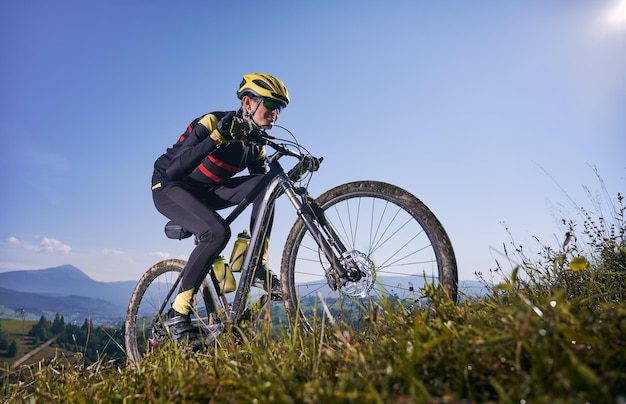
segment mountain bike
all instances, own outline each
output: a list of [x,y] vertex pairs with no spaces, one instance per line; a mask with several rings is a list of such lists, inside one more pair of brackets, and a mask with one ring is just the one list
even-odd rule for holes
[[[377,309],[380,313],[381,303],[385,299],[405,306],[419,304],[425,296],[422,291],[425,285],[440,286],[453,301],[457,301],[458,279],[455,255],[449,237],[438,219],[422,201],[407,191],[391,184],[375,181],[356,181],[337,186],[315,198],[308,194],[308,185],[323,159],[314,157],[295,140],[278,139],[256,129],[245,141],[261,144],[273,150],[266,158],[268,171],[264,178],[225,219],[229,226],[260,194],[262,198],[262,213],[251,229],[249,243],[242,257],[240,279],[234,292],[226,293],[222,290],[224,279],[215,269],[209,272],[194,298],[192,320],[203,332],[208,340],[212,340],[230,325],[236,325],[250,316],[251,287],[254,271],[262,258],[267,229],[277,199],[284,195],[296,211],[298,218],[288,234],[282,256],[280,271],[283,311],[290,327],[295,325],[310,330],[323,319],[322,307],[355,327]],[[176,295],[185,261],[176,259],[168,259],[155,264],[139,280],[130,299],[125,322],[125,341],[129,363],[140,361],[142,356],[169,339],[161,321]],[[286,172],[281,165],[286,156],[295,158],[295,165]],[[271,300],[264,294],[256,303],[260,306],[269,305]],[[177,233],[180,239],[191,235],[183,229],[177,228]]]

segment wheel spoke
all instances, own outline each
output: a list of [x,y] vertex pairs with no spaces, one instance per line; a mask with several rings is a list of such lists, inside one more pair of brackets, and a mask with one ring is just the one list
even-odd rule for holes
[[[147,271],[138,283],[133,293],[129,307],[125,327],[126,333],[125,338],[127,355],[130,363],[140,361],[141,357],[165,341],[166,335],[162,326],[163,314],[158,313],[184,266],[184,261],[178,260],[166,260],[155,265]],[[199,326],[207,323],[208,319],[209,307],[213,307],[210,298],[202,293],[209,286],[204,282],[197,294],[192,310],[192,323]],[[175,296],[174,292],[167,303],[164,308],[168,310]]]
[[[360,298],[346,298],[344,291],[355,289],[355,296],[360,296],[358,291],[362,290],[375,300],[386,298],[407,299],[415,300],[420,298],[419,290],[426,283],[443,283],[446,288],[450,288],[450,295],[456,299],[456,263],[451,245],[445,231],[436,218],[421,201],[405,191],[387,184],[372,182],[344,184],[327,192],[316,201],[320,206],[350,254],[367,275],[364,282],[350,282],[335,292],[329,285],[325,271],[333,268],[301,222],[296,222],[287,240],[282,266],[282,276],[288,283],[289,295],[287,305],[293,311],[299,301],[310,301],[319,292],[329,300],[326,304],[335,309],[345,308],[347,301],[352,301],[350,308],[362,310],[367,307]],[[425,228],[421,223],[428,223],[431,228]],[[312,308],[308,306],[309,314],[304,316],[312,315]]]

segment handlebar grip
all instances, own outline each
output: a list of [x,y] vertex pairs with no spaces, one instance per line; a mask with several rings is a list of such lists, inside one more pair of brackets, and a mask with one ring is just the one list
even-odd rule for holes
[[295,181],[304,174],[308,171],[313,172],[318,170],[320,165],[323,160],[323,157],[317,158],[311,155],[306,155],[289,171],[288,175],[291,180]]
[[302,161],[302,165],[303,171],[309,171],[313,172],[318,170],[320,165],[323,160],[323,157],[317,158],[311,155],[308,155],[304,157]]
[[258,128],[254,128],[248,133],[247,137],[247,141],[253,143],[260,143],[264,144],[264,140],[263,138],[265,134],[266,133],[262,130]]

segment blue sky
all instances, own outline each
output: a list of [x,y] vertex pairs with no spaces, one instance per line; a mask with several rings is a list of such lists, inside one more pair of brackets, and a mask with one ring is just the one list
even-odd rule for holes
[[[373,179],[394,183],[414,193],[434,211],[449,233],[457,255],[461,279],[474,279],[474,272],[493,269],[509,239],[508,226],[517,244],[540,250],[534,236],[546,244],[560,245],[564,231],[559,219],[576,215],[573,203],[586,205],[626,191],[626,10],[625,0],[484,1],[325,1],[308,2],[110,1],[60,1],[0,2],[0,145],[3,157],[0,161],[0,271],[73,264],[95,279],[104,281],[137,279],[151,265],[164,257],[187,258],[193,242],[167,240],[162,231],[165,220],[153,207],[150,191],[152,164],[194,118],[205,112],[238,108],[235,91],[243,74],[260,71],[280,76],[289,89],[292,102],[277,122],[290,129],[313,153],[326,159],[309,188],[314,195],[347,181]],[[296,217],[285,204],[276,222],[270,258],[271,267],[278,269],[285,236]],[[247,219],[236,223],[233,234],[246,226]],[[287,135],[276,128],[272,135]],[[603,189],[593,169],[602,177]]]

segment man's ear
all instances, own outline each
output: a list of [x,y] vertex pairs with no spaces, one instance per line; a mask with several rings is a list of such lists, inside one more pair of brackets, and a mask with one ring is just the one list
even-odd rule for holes
[[253,107],[253,102],[252,98],[247,95],[244,95],[242,99],[242,103],[243,109],[244,114],[249,114],[251,111]]

